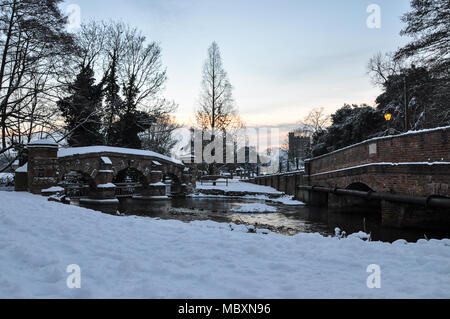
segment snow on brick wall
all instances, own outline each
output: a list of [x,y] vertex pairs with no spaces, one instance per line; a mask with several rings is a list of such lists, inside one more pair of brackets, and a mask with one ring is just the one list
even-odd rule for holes
[[[387,162],[397,163],[412,162],[450,162],[450,127],[439,130],[425,131],[415,134],[408,134],[373,140],[368,141],[325,155],[312,159],[309,164],[311,174],[315,174],[355,166],[372,163]],[[376,142],[376,152],[374,152],[374,145]]]

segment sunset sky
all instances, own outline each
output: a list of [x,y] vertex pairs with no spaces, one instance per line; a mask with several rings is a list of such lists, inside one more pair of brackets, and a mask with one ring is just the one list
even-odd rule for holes
[[[373,105],[379,90],[372,85],[366,73],[367,61],[378,52],[392,51],[409,40],[399,35],[403,25],[400,19],[401,15],[409,10],[409,0],[347,0],[343,1],[329,0],[306,1],[302,0],[240,0],[215,1],[209,0],[80,0],[64,2],[66,4],[79,4],[83,23],[92,20],[120,20],[138,27],[151,40],[157,41],[163,49],[163,61],[169,76],[164,95],[180,104],[176,118],[187,125],[191,121],[200,91],[202,65],[205,60],[208,47],[213,40],[219,44],[225,69],[234,88],[234,96],[241,115],[249,126],[286,125],[297,123],[314,107],[325,107],[330,114],[345,103],[366,103]],[[365,23],[369,15],[366,10],[370,4],[378,4],[381,9],[381,29],[369,29]]]

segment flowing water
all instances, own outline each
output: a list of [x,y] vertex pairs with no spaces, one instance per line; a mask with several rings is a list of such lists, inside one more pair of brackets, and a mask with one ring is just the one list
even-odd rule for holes
[[294,235],[300,233],[319,233],[326,236],[335,234],[335,228],[338,227],[348,234],[364,231],[371,234],[372,240],[379,241],[392,242],[398,239],[403,239],[412,242],[425,238],[432,239],[450,238],[450,232],[434,232],[418,230],[410,230],[382,227],[380,213],[370,208],[349,212],[340,212],[332,211],[326,208],[319,208],[303,206],[289,206],[273,203],[265,203],[278,209],[276,213],[236,213],[231,210],[244,204],[253,203],[264,203],[264,200],[225,199],[211,198],[175,198],[168,200],[150,200],[126,198],[120,200],[119,210],[122,214],[144,216],[156,218],[189,222],[195,220],[211,220],[219,222],[251,225],[287,235]]

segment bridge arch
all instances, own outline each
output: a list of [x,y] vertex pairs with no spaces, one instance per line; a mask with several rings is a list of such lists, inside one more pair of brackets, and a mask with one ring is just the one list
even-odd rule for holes
[[61,181],[59,184],[65,188],[66,194],[70,197],[78,197],[87,195],[91,189],[95,188],[96,184],[95,179],[87,173],[80,170],[71,170],[65,172],[61,177],[60,175]]
[[354,182],[350,184],[345,188],[348,190],[353,190],[366,192],[375,191],[365,183],[361,182]]
[[138,168],[132,167],[127,167],[122,169],[115,174],[114,175],[113,179],[113,183],[135,183],[145,185],[149,184],[148,183],[147,179],[144,173],[139,170]]
[[165,184],[168,185],[168,189],[170,193],[170,194],[174,195],[179,194],[182,192],[182,181],[180,177],[176,174],[172,172],[165,172],[162,179]]

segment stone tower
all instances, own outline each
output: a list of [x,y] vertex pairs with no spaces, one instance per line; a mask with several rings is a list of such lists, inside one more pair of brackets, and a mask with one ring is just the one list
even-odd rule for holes
[[41,194],[42,189],[43,190],[57,185],[58,181],[57,171],[58,165],[57,160],[58,148],[58,144],[50,140],[38,140],[28,144],[28,191],[34,194]]

